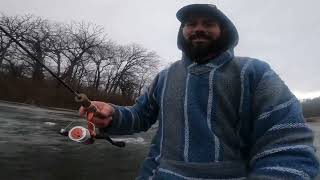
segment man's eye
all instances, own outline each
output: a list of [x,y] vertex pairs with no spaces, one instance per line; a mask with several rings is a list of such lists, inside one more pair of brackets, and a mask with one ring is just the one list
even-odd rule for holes
[[197,24],[193,22],[190,22],[185,24],[187,26],[191,26],[191,27],[196,25]]
[[215,22],[205,22],[204,25],[208,27],[213,27],[219,25]]

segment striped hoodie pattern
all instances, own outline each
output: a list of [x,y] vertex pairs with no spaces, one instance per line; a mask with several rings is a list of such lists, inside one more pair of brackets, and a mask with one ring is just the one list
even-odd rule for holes
[[319,171],[319,165],[315,155],[315,149],[313,145],[313,133],[304,120],[299,102],[284,83],[268,64],[259,60],[243,57],[234,57],[232,51],[227,51],[205,64],[196,64],[186,57],[160,72],[154,80],[152,84],[136,102],[133,106],[124,107],[115,105],[116,109],[112,126],[106,129],[111,134],[130,134],[148,130],[155,122],[159,122],[158,130],[152,141],[149,153],[142,165],[138,179],[163,179],[167,180],[180,179],[204,180],[217,179],[313,179]]

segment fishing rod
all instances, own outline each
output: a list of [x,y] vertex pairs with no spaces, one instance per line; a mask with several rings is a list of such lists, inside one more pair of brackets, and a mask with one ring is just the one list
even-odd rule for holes
[[111,139],[107,133],[103,132],[101,132],[97,133],[96,130],[93,120],[94,113],[99,113],[98,109],[97,108],[94,104],[92,104],[88,97],[84,94],[78,92],[72,88],[67,84],[52,71],[33,54],[24,46],[0,25],[0,30],[14,42],[23,50],[34,60],[38,63],[52,75],[59,82],[75,96],[75,101],[83,106],[87,111],[87,124],[88,128],[85,128],[81,126],[75,126],[68,131],[67,129],[72,123],[72,122],[67,126],[59,131],[59,135],[60,134],[64,136],[69,136],[70,139],[74,141],[86,144],[93,144],[95,139],[104,139],[106,140],[113,145],[119,147],[123,147],[125,146],[125,142],[121,141],[115,141]]

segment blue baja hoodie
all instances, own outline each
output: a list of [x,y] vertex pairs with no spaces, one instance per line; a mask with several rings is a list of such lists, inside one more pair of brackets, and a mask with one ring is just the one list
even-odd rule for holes
[[[151,85],[137,101],[133,106],[124,107],[116,106],[112,127],[106,128],[109,134],[130,134],[148,130],[155,122],[159,122],[158,129],[152,141],[148,156],[144,161],[138,179],[195,180],[232,179],[312,179],[317,175],[319,167],[313,144],[313,133],[304,120],[299,102],[284,83],[268,64],[260,60],[244,57],[234,57],[233,50],[238,41],[238,34],[235,27],[227,17],[217,10],[228,31],[229,40],[226,50],[216,57],[203,64],[196,64],[184,54],[182,58],[158,74]],[[180,31],[178,37],[178,47],[183,50]]]

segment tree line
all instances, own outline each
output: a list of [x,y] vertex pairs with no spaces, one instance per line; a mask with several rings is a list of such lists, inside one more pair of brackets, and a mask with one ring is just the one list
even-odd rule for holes
[[311,122],[313,119],[311,118],[318,118],[319,120],[320,114],[320,97],[319,97],[312,99],[308,99],[304,100],[301,102],[303,110],[303,113],[306,118],[310,118]]
[[[132,103],[134,99],[142,93],[143,88],[147,86],[153,78],[156,73],[159,66],[159,57],[155,52],[149,51],[138,44],[120,45],[108,38],[102,27],[91,23],[83,22],[59,23],[31,15],[13,16],[9,16],[1,14],[0,21],[0,25],[19,41],[43,63],[49,67],[55,74],[67,83],[80,92],[86,92],[91,98],[113,102],[119,104],[128,104]],[[43,68],[23,51],[9,38],[0,31],[0,84],[1,82],[0,95],[1,99],[18,101],[32,103],[35,101],[40,104],[67,107],[76,107],[70,95]],[[303,112],[306,117],[320,116],[320,98],[316,98],[302,101]]]
[[[0,20],[0,25],[29,50],[39,60],[46,65],[60,78],[77,90],[82,90],[87,89],[107,95],[113,95],[117,94],[125,97],[129,99],[133,99],[141,94],[144,87],[149,84],[157,70],[159,65],[159,56],[154,52],[148,50],[137,44],[120,45],[108,38],[104,30],[101,26],[86,22],[59,23],[31,15],[13,16],[9,16],[2,14]],[[5,81],[9,78],[12,82],[15,80],[27,80],[33,83],[32,85],[53,81],[51,75],[38,63],[22,50],[9,38],[2,32],[0,32],[0,72],[2,77],[8,77],[1,80]],[[55,87],[60,87],[57,83]],[[9,82],[0,82],[3,83],[11,83]]]

